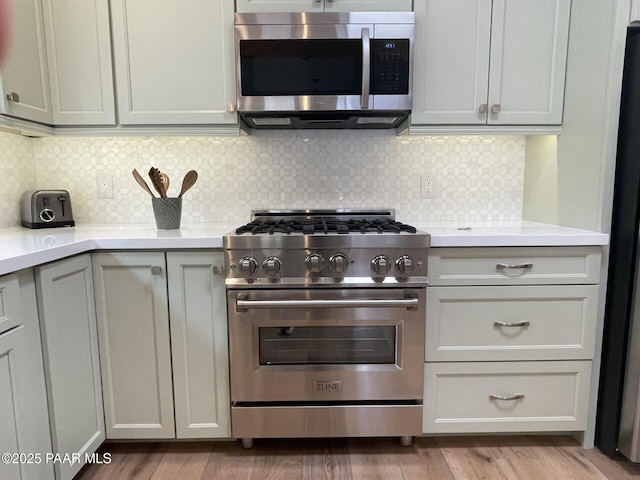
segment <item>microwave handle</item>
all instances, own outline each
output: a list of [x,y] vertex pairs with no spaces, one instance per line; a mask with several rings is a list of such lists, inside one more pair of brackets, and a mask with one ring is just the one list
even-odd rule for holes
[[361,108],[364,110],[369,108],[370,80],[370,56],[371,52],[370,41],[370,35],[369,28],[362,28],[361,32],[362,46],[362,79],[361,102]]

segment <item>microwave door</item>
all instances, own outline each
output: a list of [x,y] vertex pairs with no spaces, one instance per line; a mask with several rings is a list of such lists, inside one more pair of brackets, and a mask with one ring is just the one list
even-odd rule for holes
[[373,25],[321,25],[291,26],[270,25],[257,28],[250,26],[236,27],[237,43],[237,66],[238,110],[247,112],[274,111],[313,111],[322,110],[331,111],[368,109],[370,104],[370,36],[373,31]]

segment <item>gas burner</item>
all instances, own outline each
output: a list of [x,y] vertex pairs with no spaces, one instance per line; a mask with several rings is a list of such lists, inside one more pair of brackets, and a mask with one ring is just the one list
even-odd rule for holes
[[341,220],[330,218],[321,217],[317,219],[284,220],[280,219],[274,220],[257,219],[243,226],[236,229],[236,234],[250,233],[254,235],[261,234],[270,234],[281,233],[285,234],[300,233],[306,235],[336,233],[340,234],[361,233],[399,233],[403,232],[416,233],[417,228],[389,219],[363,219]]
[[236,229],[235,234],[240,235],[247,233],[254,235],[265,234],[301,234],[306,235],[335,233],[339,234],[362,233],[416,233],[417,229],[412,226],[395,221],[393,210],[298,210],[285,211],[277,210],[275,211],[254,211],[251,222]]

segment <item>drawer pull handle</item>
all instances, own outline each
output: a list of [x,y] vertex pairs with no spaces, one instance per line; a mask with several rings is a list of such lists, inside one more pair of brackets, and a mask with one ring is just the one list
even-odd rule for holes
[[154,275],[161,275],[162,271],[162,267],[158,266],[151,266],[151,274]]
[[514,264],[506,264],[498,263],[495,267],[499,270],[514,269],[530,269],[534,266],[533,265],[532,263]]
[[494,323],[494,327],[526,327],[530,325],[530,321],[525,321],[513,323],[496,321]]
[[510,396],[504,396],[492,394],[490,394],[489,397],[490,400],[495,400],[512,401],[524,399],[524,394],[514,394]]

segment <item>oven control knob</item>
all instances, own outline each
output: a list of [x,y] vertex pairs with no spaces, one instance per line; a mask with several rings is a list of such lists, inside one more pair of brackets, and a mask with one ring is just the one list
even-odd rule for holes
[[337,273],[342,273],[346,272],[348,267],[349,261],[346,255],[339,253],[331,256],[329,262],[330,265],[333,271]]
[[412,257],[408,256],[409,255],[405,255],[400,257],[396,261],[396,270],[403,276],[408,276],[414,271],[415,267],[415,263]]
[[257,270],[258,266],[257,261],[252,257],[245,257],[238,261],[238,269],[240,273],[246,276],[250,276],[254,274]]
[[391,267],[391,263],[388,257],[384,255],[378,255],[372,259],[371,264],[371,269],[376,275],[381,276],[385,276],[389,271]]
[[305,264],[307,269],[310,273],[319,273],[323,270],[324,266],[324,260],[321,255],[316,253],[312,253],[307,256],[305,260]]
[[272,256],[266,259],[263,263],[263,268],[265,272],[269,275],[277,275],[280,271],[282,267],[282,263],[278,257]]

